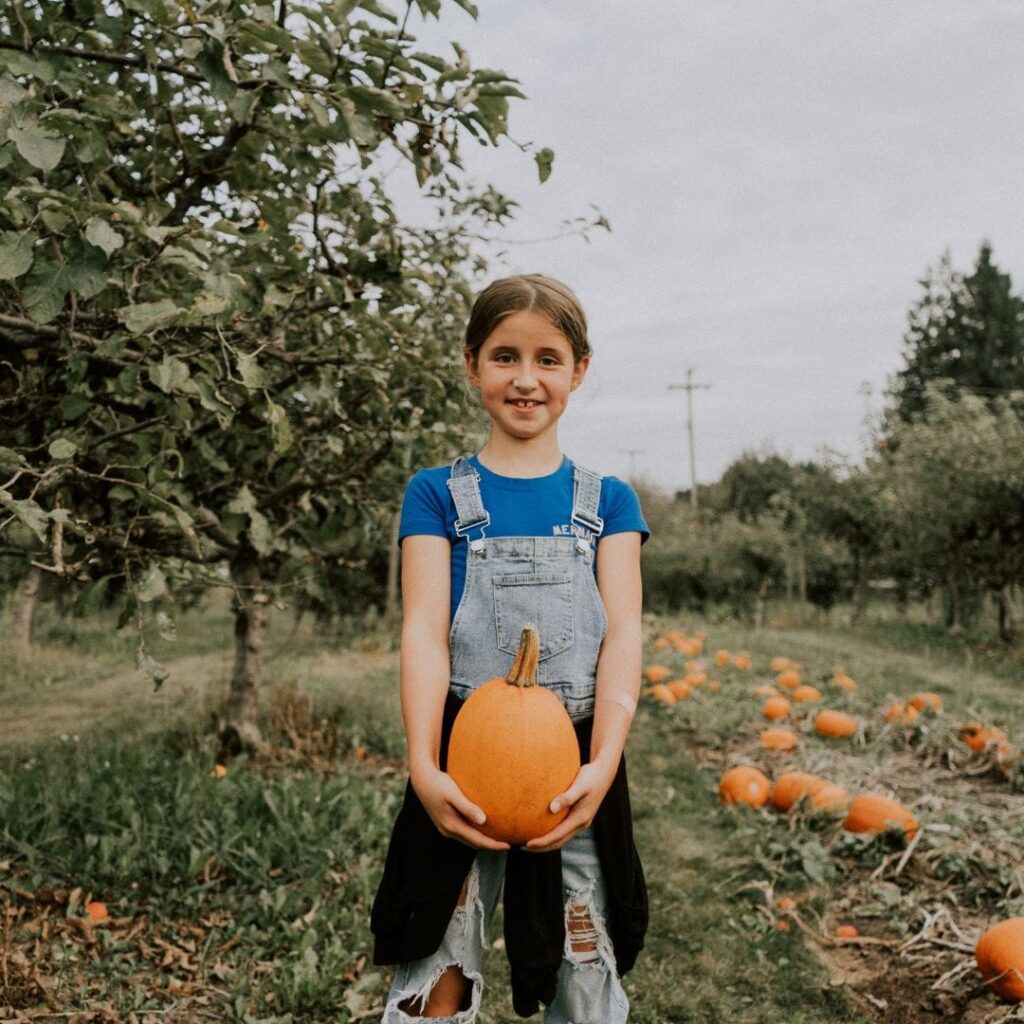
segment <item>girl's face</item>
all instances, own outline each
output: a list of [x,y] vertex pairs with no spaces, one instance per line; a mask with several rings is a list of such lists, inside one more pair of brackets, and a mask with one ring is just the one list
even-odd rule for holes
[[553,430],[567,405],[570,393],[582,382],[589,364],[589,357],[584,357],[574,364],[572,346],[562,333],[544,316],[532,311],[519,311],[504,318],[482,344],[475,360],[469,352],[465,355],[470,382],[479,390],[484,407],[490,417],[493,429],[520,440],[535,439]]

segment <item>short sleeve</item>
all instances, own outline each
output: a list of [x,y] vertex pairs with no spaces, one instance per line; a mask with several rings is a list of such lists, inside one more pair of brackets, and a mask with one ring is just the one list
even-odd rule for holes
[[448,496],[441,474],[420,470],[411,478],[404,494],[399,527],[399,545],[407,535],[427,535],[448,537],[446,519]]
[[626,532],[640,532],[642,543],[646,542],[651,533],[643,515],[639,498],[634,489],[626,482],[616,477],[605,477],[602,482],[602,516],[604,520],[603,536]]

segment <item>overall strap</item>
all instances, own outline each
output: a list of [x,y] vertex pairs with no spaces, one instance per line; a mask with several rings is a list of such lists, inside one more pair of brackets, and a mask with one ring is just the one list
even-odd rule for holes
[[[471,550],[477,551],[483,548],[485,535],[484,530],[490,523],[490,517],[483,505],[479,485],[480,475],[464,456],[459,456],[453,463],[447,485],[456,507],[457,517],[454,527],[456,534],[461,537],[466,536]],[[468,537],[469,532],[477,528],[481,531],[479,537],[472,539]]]
[[[574,463],[573,471],[574,479],[573,506],[570,521],[591,531],[593,542],[599,537],[604,528],[604,521],[598,514],[602,482],[602,477],[593,471]],[[591,550],[591,545],[580,536],[577,540],[577,547],[582,551]]]

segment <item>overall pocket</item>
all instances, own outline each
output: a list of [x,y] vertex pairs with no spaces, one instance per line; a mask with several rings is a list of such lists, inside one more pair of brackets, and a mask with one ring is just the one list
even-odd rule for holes
[[540,661],[544,660],[567,650],[575,641],[572,578],[570,574],[554,573],[529,573],[495,576],[492,580],[498,648],[504,652],[514,655],[518,647],[523,625],[532,622],[537,626],[540,639]]

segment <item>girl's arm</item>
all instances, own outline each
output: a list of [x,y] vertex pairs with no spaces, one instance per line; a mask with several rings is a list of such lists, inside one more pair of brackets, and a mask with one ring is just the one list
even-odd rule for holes
[[628,734],[640,689],[642,642],[641,616],[642,590],[640,567],[640,533],[631,531],[612,535],[599,541],[597,555],[597,584],[608,616],[608,629],[602,644],[596,672],[596,698],[589,764],[583,765],[571,787],[552,802],[552,811],[571,804],[572,809],[567,817],[547,835],[531,841],[526,848],[538,852],[559,848],[575,834],[590,825],[616,774]]
[[450,543],[445,537],[414,535],[404,538],[402,549],[403,620],[400,663],[400,694],[407,741],[411,785],[440,833],[478,848],[507,849],[509,845],[490,839],[473,826],[485,821],[482,810],[468,800],[451,777],[440,770],[440,743],[443,709],[449,685]]

